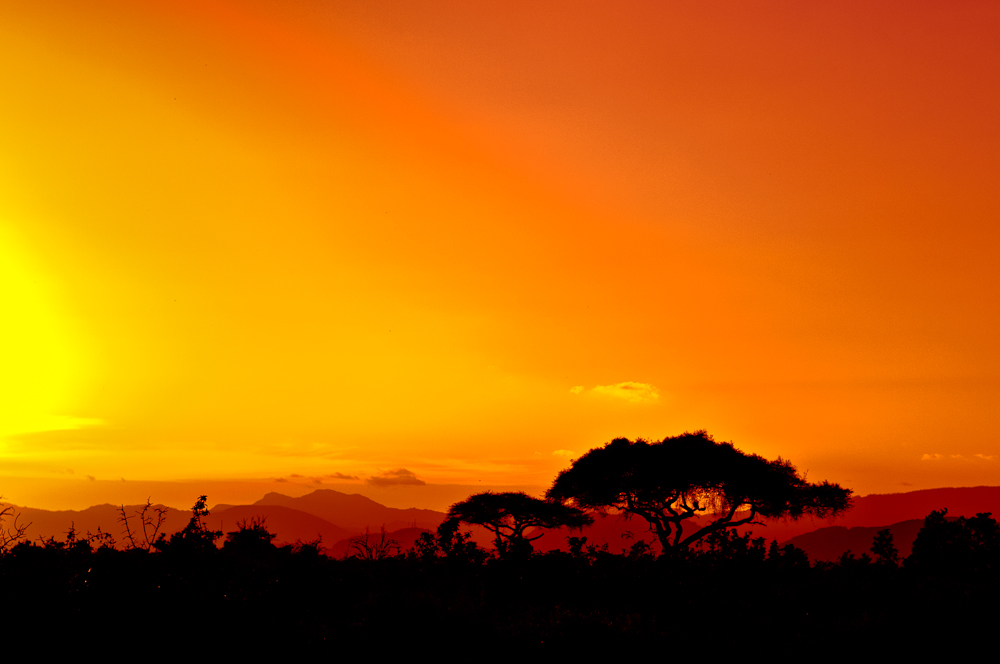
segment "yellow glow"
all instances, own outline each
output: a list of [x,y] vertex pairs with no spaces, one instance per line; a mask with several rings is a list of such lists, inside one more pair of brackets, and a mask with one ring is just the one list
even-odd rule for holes
[[3,381],[0,391],[0,436],[39,431],[69,429],[95,424],[95,420],[62,414],[71,395],[78,368],[70,342],[65,338],[64,329],[46,296],[42,277],[29,266],[9,229],[0,225],[0,309],[3,313],[3,323],[0,327],[0,364],[3,368]]
[[7,0],[0,4],[0,57],[5,63],[0,114],[0,304],[3,308],[0,472],[128,480],[344,473],[361,476],[404,466],[428,482],[546,483],[574,456],[618,436],[656,438],[702,428],[749,451],[790,458],[812,473],[865,491],[898,488],[968,459],[966,482],[995,483],[988,473],[1000,451],[991,419],[1000,386],[997,230],[997,78],[990,25],[960,10],[962,29],[931,44],[924,37],[946,9],[913,10],[890,43],[866,19],[832,24],[818,6],[790,24],[782,6],[745,14],[649,2],[581,9],[574,3],[395,3],[372,12],[369,2],[304,3],[188,0],[160,3]]

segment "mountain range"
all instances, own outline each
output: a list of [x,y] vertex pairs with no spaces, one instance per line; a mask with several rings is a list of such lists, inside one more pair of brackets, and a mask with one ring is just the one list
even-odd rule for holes
[[[250,505],[214,505],[205,523],[210,529],[230,532],[255,519],[262,519],[278,543],[321,541],[329,554],[340,557],[348,553],[350,539],[367,531],[378,534],[382,528],[405,549],[411,547],[421,532],[432,531],[445,519],[445,513],[427,509],[403,509],[387,507],[361,495],[329,490],[318,490],[298,498],[272,492]],[[970,516],[983,512],[1000,513],[1000,486],[934,489],[892,494],[877,494],[855,498],[848,514],[829,521],[812,520],[782,521],[740,529],[782,544],[791,543],[806,551],[812,560],[835,560],[848,550],[858,554],[868,551],[875,533],[888,526],[902,557],[907,555],[926,515],[933,510],[947,508],[949,517]],[[21,523],[31,523],[25,535],[32,540],[63,539],[72,527],[79,537],[87,533],[109,533],[122,547],[127,537],[123,515],[135,540],[154,539],[160,532],[169,535],[182,529],[191,517],[189,512],[154,504],[146,508],[147,524],[144,534],[142,523],[142,505],[118,506],[103,504],[80,510],[53,511],[14,506]],[[594,525],[579,533],[556,530],[535,541],[536,550],[567,549],[567,536],[586,536],[589,544],[604,545],[616,553],[628,548],[634,540],[642,539],[658,547],[641,518],[597,517]],[[474,541],[489,547],[493,536],[483,528],[473,528]],[[152,533],[157,510],[162,510],[163,520],[158,533]]]

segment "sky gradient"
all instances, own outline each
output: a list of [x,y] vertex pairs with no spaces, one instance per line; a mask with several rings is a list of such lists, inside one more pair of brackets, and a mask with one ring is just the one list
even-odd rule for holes
[[175,480],[218,487],[213,500],[232,498],[225,486],[389,486],[401,503],[432,506],[416,495],[434,485],[546,487],[570,459],[617,436],[657,438],[701,428],[745,451],[789,459],[813,481],[829,479],[862,494],[1000,483],[1000,443],[994,423],[1000,389],[997,294],[1000,279],[1000,7],[993,3],[424,2],[208,0],[155,3],[7,0],[0,10],[0,286],[3,396],[0,408],[0,495],[15,503],[55,508],[124,501],[121,479],[143,491]]

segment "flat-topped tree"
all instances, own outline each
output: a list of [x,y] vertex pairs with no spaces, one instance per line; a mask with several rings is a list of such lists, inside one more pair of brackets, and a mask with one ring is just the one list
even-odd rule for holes
[[479,525],[493,532],[498,553],[502,556],[514,553],[530,552],[530,542],[541,537],[544,533],[531,537],[525,537],[524,533],[529,528],[557,528],[561,527],[580,528],[593,522],[592,517],[573,507],[557,502],[538,499],[521,492],[483,492],[471,496],[465,500],[454,504],[449,509],[446,521]]
[[[760,519],[799,518],[808,515],[822,518],[841,514],[849,508],[852,491],[825,481],[818,484],[806,482],[788,460],[769,461],[755,454],[744,454],[729,443],[717,442],[703,430],[652,442],[620,438],[588,452],[559,474],[546,495],[549,499],[572,504],[578,508],[602,511],[614,508],[628,516],[637,515],[646,520],[659,539],[664,553],[684,549],[713,532],[746,524],[764,524]],[[685,535],[685,522],[694,516],[712,515],[715,519],[700,528],[696,526]]]

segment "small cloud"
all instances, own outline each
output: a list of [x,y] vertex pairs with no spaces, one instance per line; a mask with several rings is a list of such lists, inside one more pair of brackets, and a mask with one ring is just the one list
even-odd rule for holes
[[322,478],[318,477],[313,477],[315,478],[310,478],[310,482],[314,484],[322,484]]
[[591,389],[592,393],[613,398],[619,399],[633,403],[651,403],[659,400],[659,394],[656,388],[650,384],[631,381],[625,381],[611,385],[598,385]]
[[904,482],[906,481],[898,483],[902,486],[912,486],[914,485],[910,482]]
[[278,483],[286,483],[290,480],[288,480],[284,478],[276,478],[274,481]]
[[552,456],[558,456],[570,458],[574,456],[575,453],[570,450],[560,449],[552,452]]
[[569,389],[570,393],[575,394],[580,394],[585,390],[584,386],[575,386]]
[[975,457],[976,457],[983,460],[990,461],[994,461],[997,457],[996,455],[992,455],[976,454]]
[[950,458],[964,461],[968,459],[964,456],[960,454],[952,454],[954,455],[950,455]]
[[358,476],[350,475],[338,472],[330,474],[325,477],[336,479],[345,480],[356,480],[360,479]]
[[943,455],[934,453],[936,454],[924,454],[921,458],[922,461],[932,461],[942,459]]
[[96,481],[96,480],[95,476],[91,475],[86,475],[86,478],[91,481]]
[[295,478],[303,478],[304,476],[300,474],[294,473],[293,472],[290,476],[290,477]]
[[413,472],[403,468],[399,468],[381,473],[366,480],[368,484],[379,487],[398,486],[402,485],[419,486],[427,485],[425,481],[419,480]]

